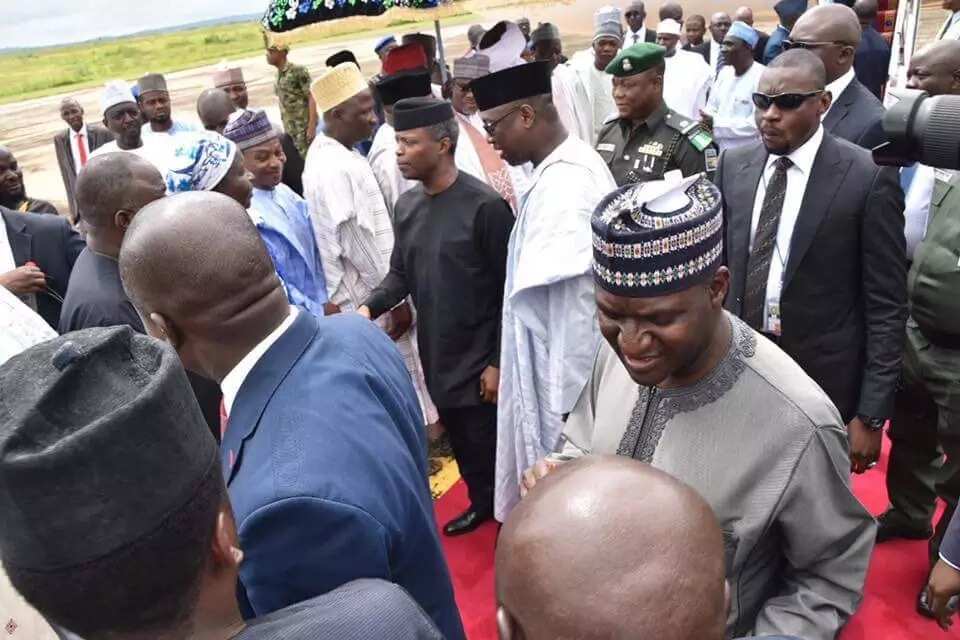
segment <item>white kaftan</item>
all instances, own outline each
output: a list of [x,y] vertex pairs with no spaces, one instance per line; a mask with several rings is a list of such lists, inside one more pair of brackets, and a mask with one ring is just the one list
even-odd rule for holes
[[665,58],[666,66],[663,91],[664,99],[668,107],[685,117],[694,120],[700,120],[700,110],[705,107],[712,79],[710,68],[700,54],[682,50],[678,48],[674,55]]
[[[393,228],[380,188],[367,160],[355,150],[347,148],[332,138],[319,133],[309,148],[303,176],[304,196],[307,201],[321,257],[330,302],[338,305],[343,312],[354,312],[387,275],[394,242]],[[413,380],[427,423],[437,422],[438,415],[427,390],[419,354],[415,348],[411,330],[404,334],[396,343]],[[382,326],[390,317],[385,314],[378,322]]]
[[495,502],[495,517],[502,522],[519,498],[519,481],[523,471],[556,447],[563,429],[562,416],[571,411],[588,379],[599,340],[599,331],[596,319],[592,273],[592,237],[590,217],[601,199],[617,187],[603,159],[586,143],[569,135],[534,171],[529,188],[520,195],[520,209],[509,243],[502,324]]
[[373,139],[367,158],[382,192],[391,220],[393,219],[394,208],[399,197],[404,193],[419,183],[404,178],[399,169],[396,157],[397,146],[395,129],[385,121],[378,129]]
[[706,111],[713,115],[713,136],[721,151],[746,144],[758,139],[758,132],[755,118],[752,96],[757,90],[760,77],[765,69],[764,65],[754,62],[742,76],[737,76],[733,67],[729,65],[723,67],[718,75],[708,101]]

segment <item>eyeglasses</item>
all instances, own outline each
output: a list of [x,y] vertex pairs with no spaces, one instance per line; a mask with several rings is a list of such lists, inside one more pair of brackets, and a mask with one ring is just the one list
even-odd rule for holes
[[520,110],[523,105],[521,105],[513,109],[496,120],[491,122],[484,122],[483,125],[484,129],[489,136],[493,136],[499,124],[507,118]]
[[847,43],[839,41],[821,41],[809,42],[797,41],[789,39],[786,39],[782,41],[783,50],[800,49],[813,50],[833,45],[842,46],[852,46]]
[[774,95],[769,95],[757,92],[752,95],[753,102],[758,109],[764,111],[775,105],[782,110],[794,110],[801,106],[806,100],[824,93],[822,90],[805,93],[785,93]]

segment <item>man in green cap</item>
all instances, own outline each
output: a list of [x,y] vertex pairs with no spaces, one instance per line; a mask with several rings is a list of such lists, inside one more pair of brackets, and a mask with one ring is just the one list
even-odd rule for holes
[[621,51],[606,68],[606,73],[613,75],[613,96],[619,115],[605,124],[599,135],[596,149],[607,164],[619,186],[662,179],[668,171],[680,170],[684,177],[704,172],[711,178],[718,159],[718,150],[710,134],[697,121],[683,116],[668,108],[662,96],[665,70],[665,47],[650,43],[639,43]]

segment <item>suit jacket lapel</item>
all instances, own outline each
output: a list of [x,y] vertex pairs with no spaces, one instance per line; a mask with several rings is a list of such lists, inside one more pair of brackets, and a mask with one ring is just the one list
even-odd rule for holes
[[228,420],[228,427],[221,443],[221,459],[224,476],[228,485],[233,479],[242,459],[242,453],[246,441],[255,435],[262,414],[277,388],[310,344],[319,327],[317,319],[301,308],[295,321],[266,352],[254,366],[241,385],[233,404]]
[[739,169],[735,167],[727,169],[730,173],[730,179],[733,183],[727,205],[730,234],[728,253],[731,271],[742,275],[743,284],[745,284],[747,262],[749,257],[750,237],[755,197],[764,169],[767,153],[760,144],[744,166]]
[[855,90],[854,85],[857,81],[855,77],[840,95],[833,98],[834,103],[823,121],[823,125],[828,131],[832,131],[849,113],[851,104],[855,101]]
[[840,149],[828,132],[824,137],[813,164],[791,239],[790,250],[783,278],[783,291],[787,288],[805,254],[812,244],[818,228],[830,210],[833,201],[845,177],[849,160],[842,156]]
[[17,217],[25,214],[21,214],[7,210],[0,212],[6,226],[8,239],[16,266],[22,266],[28,261],[32,259],[32,235],[27,232],[25,223]]

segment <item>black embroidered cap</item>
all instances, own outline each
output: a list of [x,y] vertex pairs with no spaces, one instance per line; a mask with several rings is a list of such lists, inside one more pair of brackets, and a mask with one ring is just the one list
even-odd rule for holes
[[601,288],[615,294],[630,297],[654,297],[684,290],[711,277],[720,263],[723,248],[721,196],[718,189],[701,174],[679,181],[659,181],[625,186],[606,196],[598,206],[592,218],[595,281]]
[[0,369],[0,512],[5,520],[0,528],[0,555],[6,565],[33,571],[63,570],[107,556],[143,539],[190,502],[209,473],[219,473],[217,445],[209,431],[176,352],[170,346],[124,327],[81,330],[40,344],[10,359]]
[[394,128],[398,132],[430,126],[448,121],[454,118],[452,103],[430,96],[424,97],[407,98],[398,102],[394,105]]
[[548,61],[537,61],[501,70],[471,81],[471,88],[480,111],[486,111],[517,100],[552,93],[551,70]]

